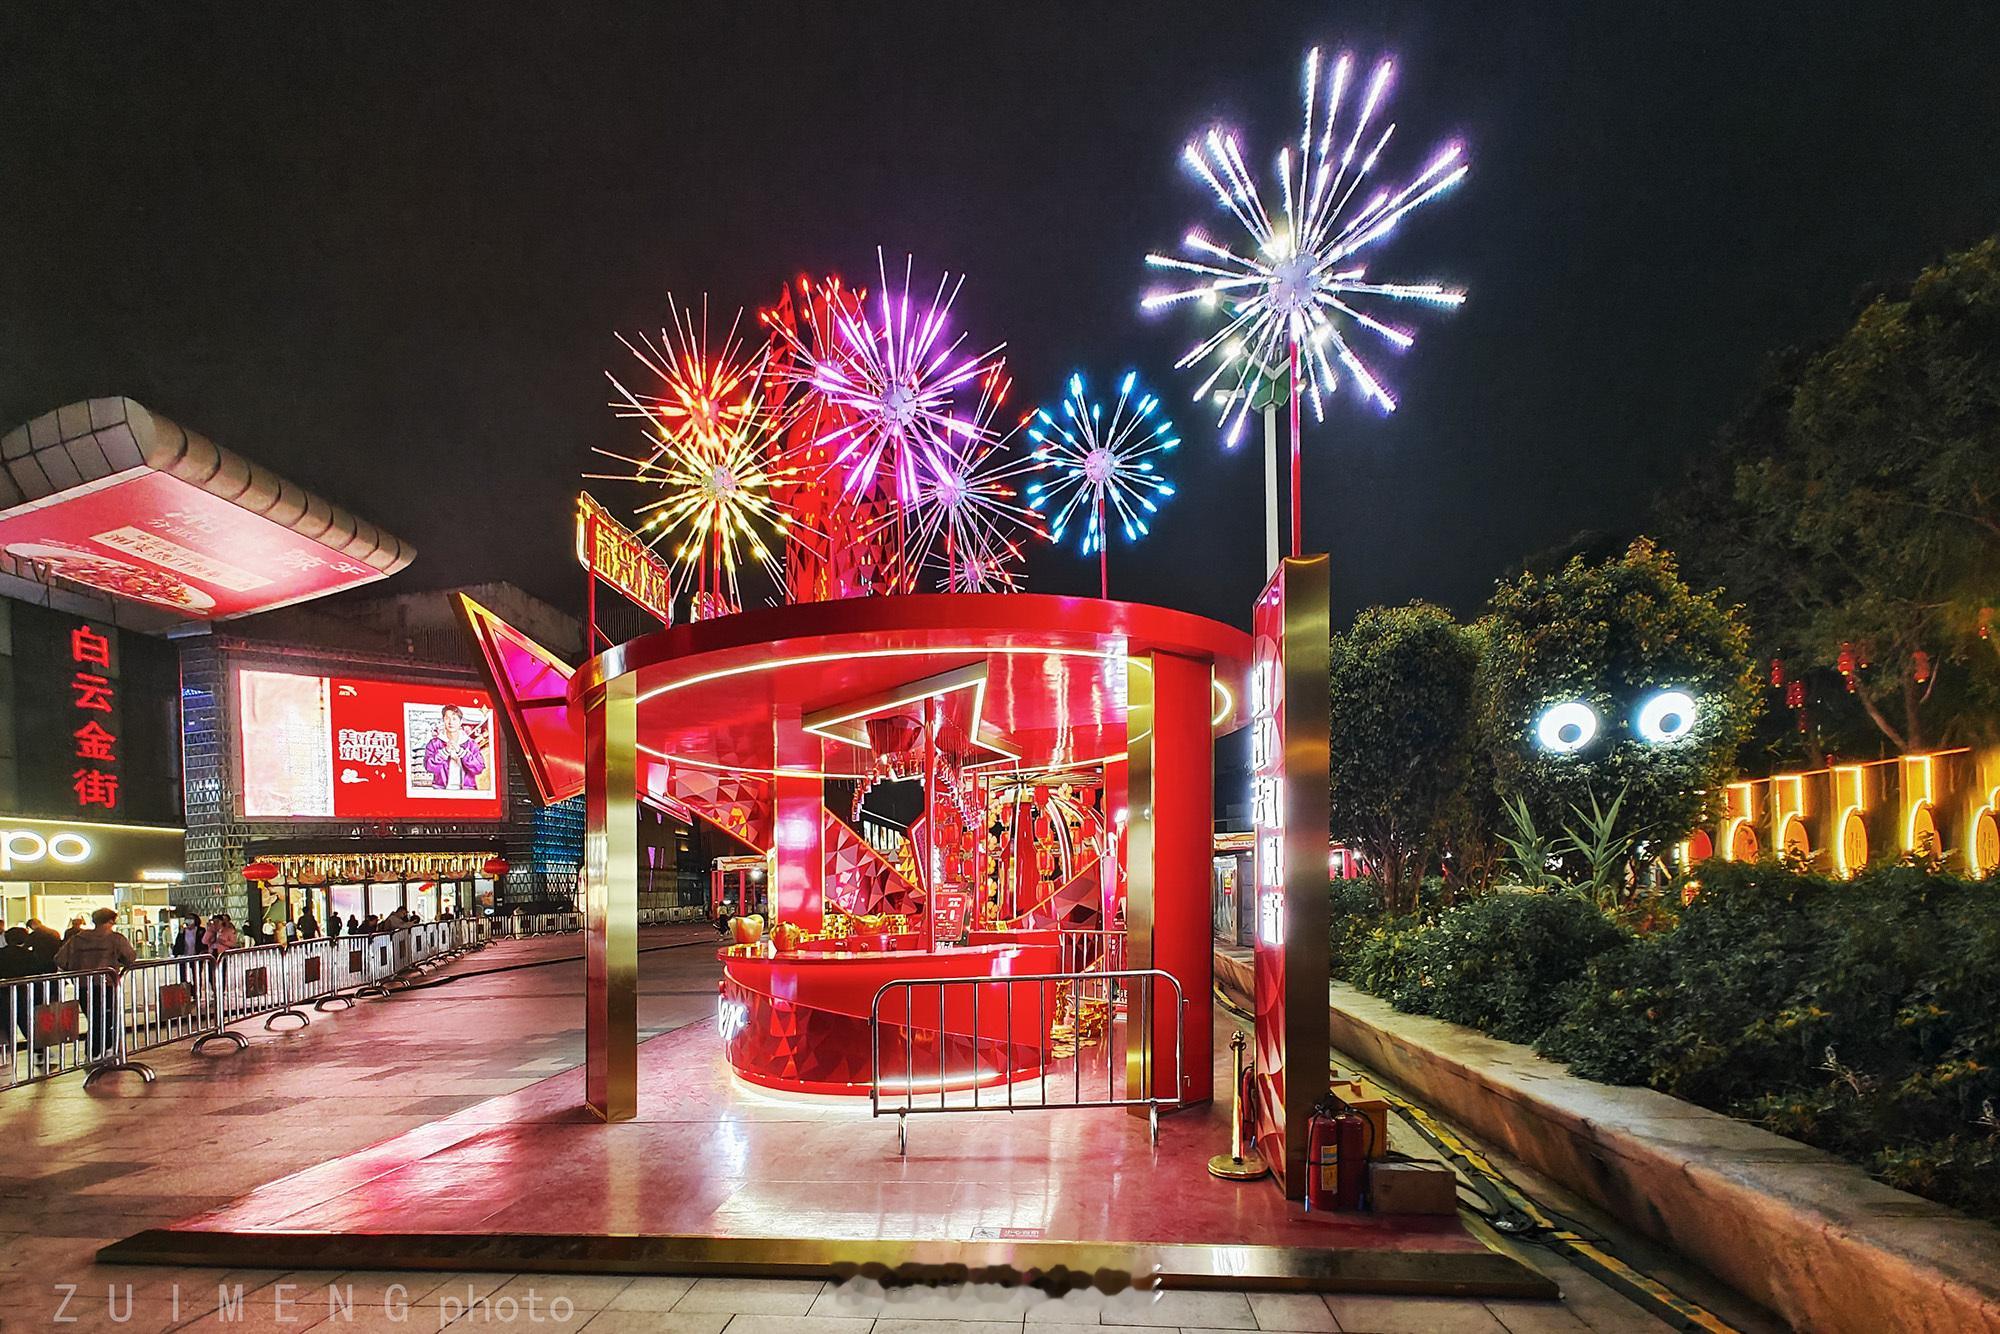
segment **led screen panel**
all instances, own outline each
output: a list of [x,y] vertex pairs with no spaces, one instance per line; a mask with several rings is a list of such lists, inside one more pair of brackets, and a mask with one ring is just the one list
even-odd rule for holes
[[475,687],[305,675],[245,668],[237,676],[238,728],[244,818],[254,819],[399,819],[470,820],[503,818],[505,812],[504,765],[491,695]]
[[385,572],[166,473],[139,471],[128,479],[0,518],[0,549],[59,578],[205,620],[239,616],[337,592],[382,578]]

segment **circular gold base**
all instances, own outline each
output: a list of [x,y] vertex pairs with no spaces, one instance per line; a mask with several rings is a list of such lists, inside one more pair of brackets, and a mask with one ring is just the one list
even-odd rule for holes
[[1252,1153],[1239,1160],[1226,1153],[1214,1156],[1207,1165],[1211,1175],[1221,1179],[1241,1181],[1255,1180],[1267,1175],[1269,1170],[1260,1157]]

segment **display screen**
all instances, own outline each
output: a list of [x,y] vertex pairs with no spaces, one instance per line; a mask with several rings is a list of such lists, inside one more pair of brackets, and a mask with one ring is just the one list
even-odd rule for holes
[[205,620],[247,615],[382,579],[384,572],[166,473],[141,470],[131,478],[0,517],[0,549],[61,578]]
[[503,764],[490,694],[472,687],[315,676],[245,669],[237,676],[244,818],[396,818],[452,820],[500,818],[504,815]]

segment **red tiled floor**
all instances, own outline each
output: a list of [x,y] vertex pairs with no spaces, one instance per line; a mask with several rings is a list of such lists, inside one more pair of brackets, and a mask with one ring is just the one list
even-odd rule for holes
[[602,1125],[581,1110],[582,1072],[573,1070],[262,1187],[223,1207],[176,1225],[174,1231],[476,1234],[518,1232],[588,1236],[616,1234],[946,1240],[997,1236],[1066,1241],[1298,1246],[1468,1253],[1486,1249],[1457,1225],[1367,1217],[1335,1223],[1302,1215],[1268,1181],[1234,1185],[1208,1176],[1206,1160],[1227,1142],[1227,1108],[1218,1104],[1163,1118],[1158,1148],[1149,1144],[1144,1119],[1113,1109],[913,1117],[908,1158],[899,1157],[894,1119],[871,1119],[866,1100],[803,1100],[751,1089],[729,1074],[712,1024],[696,1024],[643,1044],[639,1119]]

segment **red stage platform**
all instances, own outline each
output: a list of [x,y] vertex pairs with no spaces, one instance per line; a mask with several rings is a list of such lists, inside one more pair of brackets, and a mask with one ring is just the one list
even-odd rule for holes
[[1205,1162],[1227,1139],[1226,1108],[1210,1105],[1164,1119],[1156,1150],[1141,1119],[1113,1109],[913,1117],[908,1158],[898,1157],[894,1118],[871,1119],[866,1101],[773,1094],[744,1084],[728,1071],[715,1025],[698,1024],[643,1044],[639,1118],[606,1125],[581,1106],[579,1069],[266,1185],[225,1207],[107,1247],[105,1260],[245,1266],[509,1269],[774,1275],[947,1274],[1171,1286],[1554,1296],[1547,1280],[1474,1237],[1456,1220],[1305,1216],[1268,1181],[1234,1185],[1207,1176]]

